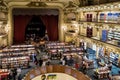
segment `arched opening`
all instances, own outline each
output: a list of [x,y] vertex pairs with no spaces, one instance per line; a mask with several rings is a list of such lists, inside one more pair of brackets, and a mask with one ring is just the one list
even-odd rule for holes
[[43,22],[39,16],[35,16],[35,14],[27,25],[25,31],[25,41],[29,41],[32,40],[36,42],[37,42],[42,38],[45,36],[46,27]]
[[[24,8],[15,8],[12,10],[13,16],[13,26],[14,30],[13,39],[13,44],[22,43],[24,43],[27,38],[26,39],[27,35],[25,34],[33,34],[31,35],[35,34],[35,36],[43,37],[45,35],[42,33],[45,33],[45,30],[46,30],[50,41],[58,41],[59,35],[58,37],[59,32],[58,28],[58,24],[59,10],[57,9],[46,9],[26,8],[22,9]],[[36,15],[36,18],[37,18],[39,19],[35,19],[33,20],[39,20],[35,22],[34,21],[34,26],[35,24],[36,28],[38,28],[35,30],[31,31],[30,29],[29,31],[30,27],[29,28],[26,27],[28,27],[29,24],[29,26],[32,24],[33,24],[32,20],[34,15],[34,18],[35,18]],[[36,26],[36,24],[38,22],[39,22],[39,24],[37,24],[37,25],[45,24],[44,25],[45,27],[44,28],[46,29],[44,30],[41,31],[41,29],[43,29],[42,26],[40,30],[37,30],[39,31],[36,30],[39,29],[38,26]],[[33,29],[33,26],[31,26],[32,27],[30,28]],[[28,40],[29,38],[31,36],[28,36]],[[26,32],[26,28],[27,29],[27,30]],[[33,32],[35,31],[36,31],[37,32]],[[35,27],[34,28],[35,29]]]

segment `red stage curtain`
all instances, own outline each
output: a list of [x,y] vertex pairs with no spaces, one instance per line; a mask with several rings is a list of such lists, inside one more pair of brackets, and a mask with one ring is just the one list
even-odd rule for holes
[[44,24],[46,27],[49,38],[50,41],[58,41],[58,16],[52,15],[44,15],[42,16],[41,17],[42,21],[43,19]]
[[30,20],[31,20],[32,16],[26,15],[14,15],[14,43],[23,43],[25,40],[25,29]]
[[[27,25],[32,18],[32,15],[14,15],[14,43],[23,43],[25,40],[25,29]],[[44,16],[40,16],[44,23],[44,24],[46,27],[48,34],[50,42],[51,41],[57,41],[58,39],[58,14],[57,16],[53,15],[42,15]]]

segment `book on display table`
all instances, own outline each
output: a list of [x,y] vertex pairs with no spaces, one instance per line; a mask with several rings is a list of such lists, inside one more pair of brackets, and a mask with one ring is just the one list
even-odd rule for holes
[[60,60],[61,58],[61,53],[51,53],[50,56],[52,60]]

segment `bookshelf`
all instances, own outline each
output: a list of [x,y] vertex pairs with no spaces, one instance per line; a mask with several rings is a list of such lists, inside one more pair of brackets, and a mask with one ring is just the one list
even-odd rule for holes
[[30,45],[14,45],[7,48],[4,48],[0,53],[0,64],[2,69],[16,68],[15,67],[17,68],[18,67],[24,68],[28,68],[29,66],[30,59],[30,55],[34,52],[35,52],[35,50],[34,46]]

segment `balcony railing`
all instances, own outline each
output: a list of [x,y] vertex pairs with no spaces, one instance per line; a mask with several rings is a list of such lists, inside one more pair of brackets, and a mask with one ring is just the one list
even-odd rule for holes
[[79,22],[97,22],[101,23],[99,22],[104,23],[115,23],[120,24],[120,19],[112,20],[114,19],[105,19],[107,20],[103,19],[98,19],[90,18],[84,19],[86,18],[81,18],[80,17]]
[[63,73],[71,76],[77,79],[78,80],[91,80],[91,78],[90,78],[86,75],[85,75],[81,72],[73,68],[67,66],[57,65],[48,65],[50,66],[45,66],[36,68],[29,71],[22,80],[30,80],[36,77],[37,76],[39,76],[43,74],[52,73]]

